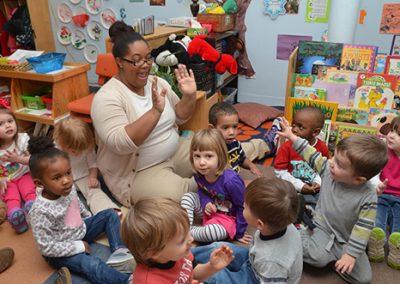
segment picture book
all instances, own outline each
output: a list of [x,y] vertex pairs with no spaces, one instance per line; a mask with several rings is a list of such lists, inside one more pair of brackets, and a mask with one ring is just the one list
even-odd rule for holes
[[381,19],[380,28],[379,32],[385,34],[393,34],[397,35],[400,34],[400,3],[385,3],[383,6]]
[[296,73],[308,74],[312,74],[312,69],[314,64],[319,65],[336,66],[340,66],[340,62],[342,54],[343,44],[341,43],[320,42],[316,41],[300,41],[299,46],[296,65]]
[[374,66],[374,70],[373,72],[377,74],[383,74],[385,73],[386,59],[388,55],[384,54],[377,54],[375,58]]
[[385,71],[386,74],[399,76],[400,74],[400,56],[396,55],[389,55],[391,56],[387,56],[386,60]]
[[371,108],[369,112],[368,125],[375,127],[381,122],[381,118],[382,118],[389,113],[393,113],[394,114],[399,115],[400,113],[398,110],[392,109],[387,109]]
[[343,49],[340,67],[341,69],[346,70],[362,72],[373,72],[375,58],[378,48],[377,46],[363,45],[356,45],[344,44]]
[[367,125],[369,121],[369,111],[364,109],[359,109],[348,107],[339,107],[337,116],[336,121],[339,122],[343,122],[352,123],[360,125]]
[[391,109],[393,104],[394,96],[394,91],[397,84],[397,80],[396,76],[383,74],[365,73],[360,73],[358,77],[357,88],[355,94],[354,103],[354,107],[363,109],[374,108],[378,108]]
[[354,85],[347,83],[340,84],[331,82],[321,81],[323,80],[317,80],[313,85],[314,88],[317,88],[326,89],[327,93],[326,101],[337,102],[340,106],[348,106],[351,92]]
[[352,136],[356,134],[365,134],[376,135],[377,131],[376,127],[357,125],[349,123],[340,122],[336,122],[335,124],[337,128],[337,131],[336,144],[341,140],[348,137]]
[[309,74],[299,74],[295,73],[293,76],[293,82],[295,87],[297,86],[310,87],[312,86],[316,79],[316,76]]
[[314,100],[319,100],[326,101],[327,91],[326,89],[310,87],[297,86],[294,88],[293,97],[298,98],[306,98]]
[[325,101],[317,100],[313,100],[301,98],[296,98],[290,97],[289,99],[288,97],[289,103],[288,109],[289,108],[286,119],[290,122],[292,121],[294,113],[298,110],[308,106],[313,106],[318,108],[321,109],[321,110],[325,117],[325,119],[329,119],[332,121],[336,121],[336,119],[338,108],[338,104],[334,102]]
[[344,70],[340,70],[332,68],[327,69],[327,74],[324,80],[328,82],[335,83],[347,83],[355,85],[357,84],[357,80],[359,72]]

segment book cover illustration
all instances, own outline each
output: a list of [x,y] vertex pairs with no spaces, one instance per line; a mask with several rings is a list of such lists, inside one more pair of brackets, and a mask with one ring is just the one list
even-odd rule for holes
[[294,89],[293,97],[296,98],[305,98],[315,100],[320,100],[325,101],[327,96],[327,89],[309,87],[297,86]]
[[308,74],[312,74],[312,69],[314,65],[340,66],[340,62],[342,54],[343,44],[341,43],[335,43],[312,41],[299,41],[299,47],[296,65],[296,73]]
[[374,64],[375,59],[378,48],[377,46],[363,45],[356,45],[344,44],[343,49],[340,67],[341,69],[346,70],[362,72],[373,72]]
[[313,85],[314,88],[317,88],[326,89],[327,93],[326,101],[327,100],[328,101],[335,102],[342,106],[348,106],[351,92],[354,85],[346,83],[341,84],[323,81],[321,80],[317,80]]
[[400,115],[400,113],[398,110],[394,109],[387,109],[371,108],[369,112],[368,125],[375,127],[379,126],[377,125],[381,123],[382,123],[381,118],[382,118],[388,114],[390,113],[391,114]]
[[391,55],[389,56],[387,56],[386,61],[385,72],[386,74],[399,76],[400,74],[400,56],[396,55],[397,56]]
[[381,20],[379,32],[385,34],[392,34],[396,35],[400,34],[400,3],[385,3],[383,6]]
[[393,104],[394,96],[394,91],[396,87],[397,81],[396,76],[388,75],[384,74],[364,73],[360,73],[358,77],[357,88],[355,94],[354,103],[354,107],[363,109],[374,108],[378,108],[391,109]]
[[287,99],[289,100],[288,108],[287,117],[286,117],[289,122],[291,122],[296,111],[305,107],[310,106],[320,108],[326,119],[330,119],[332,121],[336,121],[336,119],[338,108],[338,104],[334,102],[315,100],[306,99],[302,98],[295,98],[291,97]]
[[344,122],[356,124],[361,125],[367,125],[369,121],[369,111],[364,109],[357,109],[349,107],[339,107],[337,116],[336,121],[339,122]]
[[375,58],[374,66],[374,70],[373,72],[377,74],[383,74],[385,73],[386,59],[388,55],[384,54],[377,54]]
[[348,137],[358,134],[363,134],[376,135],[377,131],[376,127],[364,126],[360,125],[356,125],[348,123],[340,122],[336,122],[337,132],[336,144],[341,140]]
[[309,74],[299,74],[295,73],[293,76],[293,80],[294,86],[311,87],[313,87],[312,86],[316,79],[316,76]]
[[335,83],[347,83],[355,85],[357,84],[357,80],[359,72],[344,70],[338,70],[333,68],[329,68],[327,71],[327,76],[323,79],[328,82]]

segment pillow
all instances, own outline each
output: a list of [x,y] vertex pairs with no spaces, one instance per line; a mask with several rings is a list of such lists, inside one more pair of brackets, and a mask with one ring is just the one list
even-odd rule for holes
[[239,103],[232,106],[237,110],[239,116],[239,120],[255,129],[261,125],[261,124],[267,120],[272,120],[279,116],[283,116],[283,111],[280,110],[273,107],[260,104],[256,103]]

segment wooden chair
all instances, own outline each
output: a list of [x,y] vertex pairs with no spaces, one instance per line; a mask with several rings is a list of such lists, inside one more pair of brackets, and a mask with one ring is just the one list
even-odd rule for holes
[[[104,54],[99,54],[97,58],[96,73],[99,77],[98,78],[98,84],[101,86],[109,79],[113,76],[118,73],[118,67],[115,61],[114,56],[110,53],[106,53]],[[89,95],[73,101],[67,104],[67,107],[70,112],[71,116],[76,117],[85,121],[86,122],[91,123],[92,121],[90,115],[91,105],[95,94],[93,92]]]

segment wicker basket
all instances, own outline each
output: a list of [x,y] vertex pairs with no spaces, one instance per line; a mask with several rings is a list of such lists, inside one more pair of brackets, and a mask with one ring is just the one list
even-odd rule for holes
[[0,70],[9,71],[27,71],[31,69],[32,69],[32,67],[29,62],[22,62],[24,63],[16,64],[17,65],[4,64],[0,63]]
[[190,63],[188,67],[188,68],[192,70],[194,74],[197,86],[197,89],[200,90],[204,91],[207,93],[211,92],[212,93],[213,93],[215,76],[214,75],[214,64],[210,62],[202,61],[204,62],[196,63]]

